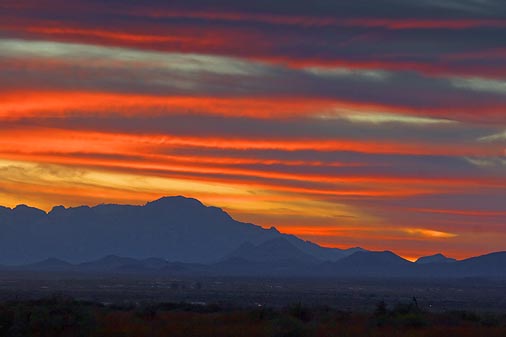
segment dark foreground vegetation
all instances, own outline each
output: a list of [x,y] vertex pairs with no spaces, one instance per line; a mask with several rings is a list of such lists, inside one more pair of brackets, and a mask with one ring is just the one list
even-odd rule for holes
[[380,337],[423,336],[441,337],[454,336],[473,336],[502,337],[506,336],[506,315],[476,313],[461,311],[455,311],[440,313],[430,313],[419,309],[415,298],[412,302],[389,305],[382,301],[378,303],[374,312],[366,313],[342,311],[327,307],[307,307],[299,303],[277,310],[262,307],[246,309],[225,308],[215,305],[180,303],[134,304],[109,305],[78,301],[63,297],[53,297],[49,299],[29,301],[11,301],[0,304],[0,336],[26,337],[35,336],[57,337],[62,336],[98,336],[102,337],[115,336],[119,337],[166,336],[178,337],[265,336],[279,337],[318,336]]

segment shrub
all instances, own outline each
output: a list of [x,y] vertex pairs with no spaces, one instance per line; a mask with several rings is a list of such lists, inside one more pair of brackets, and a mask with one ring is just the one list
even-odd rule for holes
[[287,316],[283,315],[277,320],[272,323],[274,323],[272,327],[273,330],[269,336],[274,337],[306,337],[311,335],[309,327],[300,320],[292,316]]
[[289,315],[301,321],[306,322],[310,321],[312,318],[312,313],[310,309],[304,306],[303,306],[301,302],[299,302],[290,306],[289,305],[288,311]]

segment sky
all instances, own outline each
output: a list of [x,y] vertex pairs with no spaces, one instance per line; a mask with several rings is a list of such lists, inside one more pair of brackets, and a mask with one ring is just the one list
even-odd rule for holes
[[358,246],[375,250],[392,250],[408,259],[437,252],[460,258],[506,249],[506,3],[502,0],[363,0],[346,1],[309,0],[245,1],[221,0],[129,1],[119,0],[1,0],[0,5],[0,205],[29,204],[49,211],[55,205],[71,206],[110,203],[139,204],[167,195],[184,195],[227,210],[236,219],[292,233],[325,246],[345,248]]

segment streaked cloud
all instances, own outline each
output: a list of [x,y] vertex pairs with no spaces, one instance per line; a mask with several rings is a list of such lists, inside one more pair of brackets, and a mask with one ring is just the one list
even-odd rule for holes
[[449,239],[454,238],[458,236],[457,234],[440,231],[426,229],[418,228],[409,228],[404,230],[406,233],[415,236],[419,236],[434,239]]
[[381,70],[374,70],[358,69],[339,67],[340,68],[318,67],[308,67],[302,69],[311,74],[323,77],[350,77],[354,76],[374,81],[383,81],[388,79],[389,73],[385,71]]
[[479,138],[478,141],[483,142],[490,142],[505,141],[506,139],[506,131],[498,133],[494,134],[485,136]]
[[505,150],[505,155],[503,158],[499,157],[493,158],[466,158],[467,161],[476,166],[486,168],[502,167],[506,166],[506,148]]
[[506,95],[506,81],[502,80],[495,80],[482,78],[478,78],[456,78],[451,80],[452,84],[456,87],[461,88],[466,88],[471,90],[501,94]]
[[326,119],[342,119],[347,120],[353,123],[369,123],[374,124],[393,123],[408,124],[421,125],[444,124],[452,124],[458,122],[447,119],[442,119],[419,116],[414,116],[380,112],[367,112],[348,110],[339,110],[332,114],[323,114],[318,116],[319,118]]
[[[14,58],[59,59],[74,63],[92,62],[92,65],[103,67],[145,67],[165,70],[195,72],[207,72],[228,75],[241,75],[256,74],[262,70],[261,66],[245,61],[228,57],[187,53],[161,52],[139,50],[116,47],[108,47],[86,44],[12,39],[0,39],[0,55]],[[263,71],[269,70],[264,66]]]

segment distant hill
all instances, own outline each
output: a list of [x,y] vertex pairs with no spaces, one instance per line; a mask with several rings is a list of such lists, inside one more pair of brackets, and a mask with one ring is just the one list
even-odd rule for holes
[[284,262],[314,264],[319,262],[317,258],[304,252],[293,245],[285,238],[276,238],[260,244],[256,246],[248,242],[242,245],[226,257],[228,259],[242,259],[246,261],[260,263],[266,263],[270,264]]
[[322,271],[322,275],[328,275],[344,277],[366,277],[387,278],[394,277],[411,278],[434,279],[479,278],[491,278],[506,279],[506,252],[499,252],[471,258],[459,261],[439,256],[426,260],[431,262],[424,263],[408,261],[389,251],[381,252],[370,252],[367,251],[354,253],[350,256],[333,263],[325,263]]
[[25,270],[26,269],[37,271],[39,270],[42,271],[51,271],[68,270],[73,267],[73,265],[65,261],[59,259],[53,258],[48,258],[48,259],[38,262],[24,266]]
[[115,270],[119,268],[122,268],[126,266],[131,266],[142,265],[141,261],[137,260],[133,258],[125,257],[121,257],[113,255],[109,255],[94,261],[82,263],[76,266],[83,270],[85,269],[92,270],[101,270],[99,271],[108,270]]
[[456,259],[447,257],[440,253],[432,255],[418,258],[415,263],[420,264],[441,263],[452,263],[457,261]]
[[499,252],[451,263],[446,262],[421,264],[408,261],[389,251],[379,252],[358,251],[336,262],[323,262],[300,251],[283,238],[268,241],[256,246],[249,243],[244,244],[219,262],[206,264],[171,262],[158,258],[137,259],[121,257],[112,255],[92,261],[78,264],[73,264],[53,258],[36,263],[20,266],[0,268],[4,272],[8,271],[72,273],[73,277],[79,274],[88,275],[132,275],[154,277],[195,276],[229,276],[274,277],[345,278],[368,278],[445,279],[479,278],[506,280],[506,252]]
[[49,213],[24,205],[11,209],[0,206],[0,263],[2,271],[64,272],[93,274],[122,273],[153,276],[196,275],[221,276],[231,275],[242,276],[319,277],[428,278],[497,278],[506,279],[506,252],[499,252],[459,261],[437,254],[420,258],[414,264],[390,251],[374,252],[356,248],[345,250],[323,247],[292,235],[280,233],[276,228],[265,229],[255,225],[236,221],[220,208],[208,207],[197,200],[178,196],[162,198],[142,206],[116,205],[83,206],[74,208],[54,207]]
[[446,275],[453,277],[484,277],[482,276],[505,278],[506,276],[506,252],[497,252],[495,253],[487,254],[482,256],[470,258],[451,264],[446,270]]
[[375,277],[388,277],[409,275],[414,267],[413,263],[400,257],[392,252],[388,251],[379,252],[359,251],[345,258],[333,263],[326,264],[327,272],[333,275],[346,276]]
[[71,208],[56,206],[48,213],[38,209],[22,205],[12,209],[0,207],[0,264],[14,265],[31,263],[52,257],[76,263],[100,259],[107,255],[125,256],[138,259],[154,257],[187,263],[211,263],[220,261],[226,256],[248,242],[255,246],[274,239],[284,238],[293,246],[308,256],[321,261],[335,261],[348,255],[358,249],[344,250],[322,247],[294,236],[281,233],[274,228],[267,229],[251,224],[236,221],[220,208],[204,206],[199,200],[178,196],[176,197],[165,197],[142,206],[120,205],[101,205],[93,207],[84,206]]

